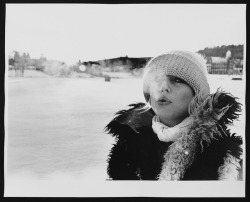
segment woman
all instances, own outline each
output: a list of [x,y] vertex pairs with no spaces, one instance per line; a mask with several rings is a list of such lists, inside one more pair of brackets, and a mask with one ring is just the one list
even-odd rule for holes
[[105,128],[107,132],[113,135],[116,139],[116,143],[112,148],[109,155],[107,172],[110,178],[114,180],[238,180],[241,167],[241,162],[240,157],[242,153],[241,145],[243,140],[234,134],[231,134],[227,126],[232,123],[234,119],[238,118],[238,114],[241,110],[241,104],[237,102],[236,98],[229,94],[219,90],[214,94],[210,94],[210,88],[207,79],[206,65],[204,59],[196,53],[185,51],[172,51],[151,59],[146,67],[143,82],[143,92],[147,103],[140,103],[129,105],[130,109],[117,112],[115,117]]

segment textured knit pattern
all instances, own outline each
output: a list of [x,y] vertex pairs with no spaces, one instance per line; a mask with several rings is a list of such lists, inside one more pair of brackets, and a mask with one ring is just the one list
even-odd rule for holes
[[195,93],[201,95],[202,97],[207,96],[210,92],[210,88],[207,79],[207,70],[206,66],[205,61],[199,54],[186,51],[172,51],[154,58],[150,60],[145,70],[143,82],[143,92],[147,102],[149,98],[149,90],[150,84],[152,80],[155,76],[160,75],[170,75],[178,77],[182,79],[190,85],[194,89]]

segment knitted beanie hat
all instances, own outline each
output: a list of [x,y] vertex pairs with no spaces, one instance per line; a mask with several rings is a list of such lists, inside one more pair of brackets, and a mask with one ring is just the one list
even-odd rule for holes
[[202,98],[207,96],[210,92],[210,88],[207,79],[207,70],[206,66],[205,61],[199,54],[187,51],[171,51],[151,59],[147,65],[145,69],[143,81],[143,89],[144,97],[148,103],[150,96],[149,92],[150,84],[155,75],[160,74],[171,75],[180,78],[186,82],[192,87],[195,92],[196,97],[198,95]]

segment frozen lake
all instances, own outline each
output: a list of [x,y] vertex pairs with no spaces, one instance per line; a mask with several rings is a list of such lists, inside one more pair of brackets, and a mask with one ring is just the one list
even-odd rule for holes
[[[7,80],[8,86],[7,92],[8,98],[6,120],[7,126],[6,130],[7,134],[6,141],[7,160],[5,166],[6,193],[13,193],[20,195],[26,191],[20,189],[20,183],[24,188],[26,182],[32,186],[32,183],[53,181],[59,183],[64,179],[68,182],[72,182],[76,180],[96,180],[103,181],[107,178],[106,173],[106,159],[113,140],[110,136],[104,133],[104,127],[110,121],[117,110],[124,109],[129,104],[135,102],[144,102],[142,90],[141,78],[134,78],[112,79],[111,82],[104,82],[103,78],[41,78],[16,78],[14,77]],[[245,80],[231,80],[229,76],[213,75],[209,75],[209,79],[211,87],[211,92],[213,92],[220,86],[224,89],[240,99],[244,110],[245,90]],[[232,131],[244,136],[245,126],[245,115],[244,113],[232,128]]]

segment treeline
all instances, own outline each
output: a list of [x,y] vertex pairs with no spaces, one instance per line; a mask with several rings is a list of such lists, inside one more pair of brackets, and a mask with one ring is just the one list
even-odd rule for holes
[[38,59],[32,59],[29,54],[30,53],[25,53],[21,54],[17,51],[12,51],[14,52],[14,56],[9,58],[9,65],[13,66],[16,69],[22,68],[27,69],[29,67],[34,67],[35,70],[43,71],[46,68],[43,65],[43,64],[47,59],[45,57],[41,57]]
[[[110,73],[111,72],[117,72],[130,73],[135,76],[139,76],[142,75],[145,66],[150,59],[150,57],[133,58],[126,56],[124,57],[120,57],[95,61],[87,61],[83,62],[79,61],[77,65],[84,65],[86,68],[85,72],[91,75],[96,76],[105,76],[105,75]],[[77,72],[82,72],[75,65],[74,70]]]
[[49,75],[54,76],[60,76],[64,77],[70,75],[72,71],[72,67],[69,66],[62,62],[55,60],[47,60],[46,57],[41,56],[39,59],[35,59],[30,57],[29,53],[23,53],[21,54],[17,51],[13,51],[13,53],[12,57],[9,57],[9,70],[14,69],[15,71],[15,75],[18,76],[23,76],[25,71],[25,70],[30,69],[41,71]]
[[[78,73],[86,73],[95,76],[103,76],[109,72],[129,72],[135,75],[141,75],[145,66],[152,57],[145,57],[135,58],[127,56],[101,60],[95,61],[88,61],[82,62],[79,60],[75,65],[69,66],[62,62],[54,60],[47,60],[46,57],[40,57],[39,59],[35,59],[30,57],[29,53],[23,53],[21,54],[17,51],[13,51],[12,56],[9,57],[9,69],[15,69],[16,73],[21,72],[20,74],[23,75],[25,69],[33,69],[41,71],[49,75],[56,76],[71,76]],[[231,58],[238,59],[243,59],[243,52],[244,48],[243,45],[227,45],[229,46],[222,45],[224,46],[207,47],[202,50],[197,51],[207,58],[212,56],[217,57],[225,57],[228,50],[232,51],[231,52]],[[84,65],[86,70],[83,72],[79,66]]]
[[129,70],[138,69],[143,68],[150,59],[150,57],[134,58],[129,57],[125,56],[126,57],[120,57],[108,59],[100,60],[96,61],[92,61],[82,62],[82,64],[86,66],[99,65],[103,68],[110,68],[112,72],[123,68]]
[[[127,57],[119,57],[115,58],[96,61],[92,61],[82,62],[83,65],[87,66],[98,65],[103,68],[111,68],[111,71],[117,71],[126,70],[130,71],[131,70],[143,68],[151,58],[150,57],[132,58],[125,56]],[[229,49],[231,52],[231,58],[238,59],[243,59],[244,54],[243,53],[244,49],[243,45],[222,45],[224,46],[208,47],[204,48],[203,50],[199,50],[198,52],[207,58],[210,57],[226,57],[226,54]]]
[[206,47],[205,49],[201,50],[200,50],[197,52],[205,56],[206,58],[211,57],[225,57],[228,50],[232,51],[231,52],[231,57],[237,59],[243,59],[244,53],[243,55],[244,47],[243,45],[225,45],[221,46],[218,46],[210,48]]

